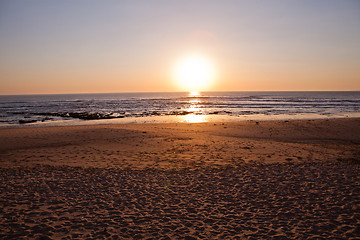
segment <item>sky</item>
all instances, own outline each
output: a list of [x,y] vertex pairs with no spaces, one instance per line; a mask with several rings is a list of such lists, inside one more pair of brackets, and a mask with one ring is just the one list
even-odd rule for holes
[[33,94],[131,92],[156,92],[187,91],[186,87],[179,85],[174,74],[175,65],[179,60],[190,54],[198,54],[212,63],[214,75],[212,83],[198,90],[220,91],[360,91],[360,1],[356,0],[238,0],[234,1],[190,0],[175,1],[167,0],[132,0],[128,1],[92,0],[64,0],[60,1],[40,0],[0,0],[0,94]]

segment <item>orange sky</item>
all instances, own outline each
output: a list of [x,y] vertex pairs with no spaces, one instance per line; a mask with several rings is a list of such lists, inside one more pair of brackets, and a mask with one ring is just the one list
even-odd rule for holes
[[144,92],[183,91],[174,80],[172,70],[177,61],[184,56],[194,53],[203,55],[212,62],[217,72],[214,84],[198,90],[219,91],[347,90],[360,91],[360,3],[356,1],[270,1],[183,1],[179,2],[163,1],[35,1],[9,1],[0,2],[0,94],[37,94],[115,92]]

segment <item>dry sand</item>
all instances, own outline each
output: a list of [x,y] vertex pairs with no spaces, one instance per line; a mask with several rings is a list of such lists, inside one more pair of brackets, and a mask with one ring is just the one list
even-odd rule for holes
[[359,239],[360,230],[360,119],[333,119],[329,120],[274,121],[251,121],[220,123],[178,124],[143,124],[0,129],[0,239],[234,239]]

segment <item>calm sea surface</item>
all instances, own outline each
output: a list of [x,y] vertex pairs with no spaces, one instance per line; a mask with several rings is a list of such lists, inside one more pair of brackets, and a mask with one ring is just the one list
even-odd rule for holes
[[119,122],[197,122],[223,120],[264,119],[284,119],[321,118],[360,117],[360,92],[218,92],[184,93],[127,93],[105,94],[79,94],[57,95],[26,95],[0,96],[0,126],[33,125],[72,125],[92,123]]

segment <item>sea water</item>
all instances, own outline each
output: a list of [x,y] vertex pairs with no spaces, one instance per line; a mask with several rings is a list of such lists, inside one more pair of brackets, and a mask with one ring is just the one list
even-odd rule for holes
[[167,93],[131,93],[85,94],[37,95],[0,95],[0,126],[33,125],[70,125],[104,123],[153,122],[194,122],[254,119],[287,119],[320,118],[333,118],[360,117],[360,92],[346,92],[211,92],[189,93],[185,92]]

